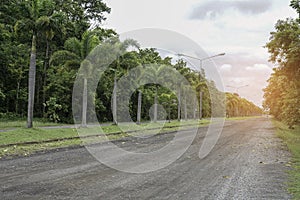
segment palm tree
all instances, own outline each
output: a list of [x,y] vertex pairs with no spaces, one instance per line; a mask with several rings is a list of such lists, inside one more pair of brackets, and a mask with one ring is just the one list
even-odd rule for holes
[[[180,121],[181,119],[181,114],[182,100],[182,96],[185,96],[183,95],[182,94],[182,85],[180,84],[182,84],[178,79],[177,88],[178,101],[177,110],[177,120]],[[174,67],[183,75],[183,76],[187,74],[188,70],[186,67],[186,63],[181,59],[180,60],[179,59]]]
[[87,124],[87,111],[88,93],[87,86],[89,77],[93,76],[92,75],[92,68],[91,70],[92,65],[87,61],[89,60],[84,60],[88,55],[96,46],[100,44],[101,40],[100,36],[98,31],[87,31],[83,34],[81,42],[76,38],[69,38],[65,43],[65,50],[58,51],[53,54],[50,60],[50,65],[57,65],[62,62],[66,67],[71,66],[76,66],[78,69],[81,65],[83,69],[83,87],[82,108],[82,119],[81,126],[86,128]]
[[[178,76],[176,77],[171,75],[175,72],[171,71],[172,68],[170,66],[162,64],[159,65],[151,65],[145,68],[143,77],[147,83],[155,83],[157,84],[153,84],[151,88],[152,88],[154,95],[154,105],[153,122],[157,122],[158,111],[157,107],[158,103],[158,84],[160,83],[164,83],[166,87],[169,87],[173,85],[177,80],[178,79],[179,80]],[[159,96],[163,96],[165,95],[164,93]],[[182,79],[181,82],[183,82]],[[168,74],[167,76],[165,75]]]
[[138,92],[138,101],[137,116],[137,124],[140,124],[141,122],[141,114],[142,100],[142,93],[140,89]]
[[36,68],[37,42],[37,37],[38,33],[44,31],[43,26],[49,22],[51,18],[55,18],[58,13],[54,13],[52,9],[48,8],[53,6],[53,2],[48,0],[30,0],[30,6],[26,7],[28,9],[28,13],[30,13],[29,17],[25,19],[19,20],[16,22],[15,27],[16,32],[21,30],[25,30],[31,32],[32,36],[30,62],[29,69],[28,92],[28,108],[27,127],[32,129],[33,123],[33,114],[34,104],[35,90]]
[[237,112],[239,102],[237,96],[233,94],[229,93],[226,93],[226,109],[228,117],[233,117],[238,115],[238,110]]
[[[123,74],[120,69],[120,58],[117,58],[116,65],[116,69],[112,69],[114,72],[114,85],[112,99],[112,104],[113,120],[113,124],[116,125],[118,124],[117,119],[117,77],[122,75]],[[129,48],[132,47],[138,49],[140,48],[140,46],[137,41],[136,41],[132,39],[127,39],[122,42],[116,41],[120,43],[119,44],[120,52],[124,52],[123,53]],[[129,69],[125,70],[128,71],[128,70]],[[120,54],[119,56],[121,56]]]

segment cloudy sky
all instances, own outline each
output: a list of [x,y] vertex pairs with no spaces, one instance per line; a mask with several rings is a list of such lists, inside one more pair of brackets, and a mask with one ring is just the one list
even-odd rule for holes
[[[224,88],[226,91],[233,92],[239,87],[238,93],[242,96],[261,106],[263,93],[262,90],[267,84],[267,80],[272,72],[273,65],[268,62],[268,53],[264,47],[270,36],[270,32],[274,30],[274,25],[278,19],[284,19],[288,17],[296,17],[296,12],[289,7],[290,0],[150,0],[105,0],[108,6],[112,8],[111,14],[107,15],[107,19],[103,25],[108,28],[112,28],[120,33],[146,28],[153,28],[166,29],[177,32],[186,36],[198,43],[205,51],[209,55],[214,55],[219,53],[226,52],[225,56],[215,58],[214,61],[223,80],[224,86],[233,86]],[[246,87],[240,86],[250,85]]]

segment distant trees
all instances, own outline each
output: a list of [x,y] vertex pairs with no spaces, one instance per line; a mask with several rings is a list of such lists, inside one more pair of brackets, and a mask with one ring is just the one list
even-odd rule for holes
[[[276,31],[272,32],[270,40],[266,46],[270,54],[270,60],[277,66],[274,70],[274,72],[268,81],[269,85],[264,90],[265,94],[264,95],[265,99],[264,104],[265,109],[270,111],[269,112],[277,119],[284,121],[291,127],[300,123],[300,80],[300,36],[300,17],[299,19],[294,19],[278,20],[275,26]],[[299,4],[298,0],[291,1],[291,6],[296,9],[300,16]]]
[[257,116],[262,114],[262,109],[257,106],[253,103],[249,101],[244,98],[239,97],[239,95],[235,93],[226,93],[226,113],[227,117],[238,117],[253,116]]

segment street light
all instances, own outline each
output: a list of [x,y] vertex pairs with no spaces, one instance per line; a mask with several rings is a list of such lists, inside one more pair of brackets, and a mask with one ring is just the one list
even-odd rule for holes
[[207,57],[201,59],[201,58],[194,57],[189,55],[185,55],[185,54],[180,53],[176,55],[178,56],[187,57],[198,60],[202,61],[210,59],[216,57],[220,56],[224,56],[225,54],[226,53],[221,53],[213,56]]
[[[177,56],[181,57],[185,57],[197,60],[201,61],[200,62],[200,70],[199,74],[201,78],[201,73],[203,66],[202,68],[203,64],[203,61],[216,57],[223,56],[226,54],[224,53],[222,53],[207,57],[203,58],[199,58],[184,54],[180,53],[178,53]],[[201,121],[202,117],[202,105],[203,93],[200,89],[200,101],[199,105],[200,103],[199,114],[199,118]]]
[[235,88],[235,93],[239,94],[238,93],[238,91],[240,88],[247,87],[250,85],[237,86],[239,87],[234,86],[226,85],[226,87]]

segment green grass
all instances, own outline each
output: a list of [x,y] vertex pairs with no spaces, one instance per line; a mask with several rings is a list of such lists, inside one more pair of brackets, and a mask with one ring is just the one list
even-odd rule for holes
[[[0,130],[14,129],[17,128],[25,128],[27,123],[26,120],[27,119],[22,119],[10,120],[1,118],[0,121]],[[60,124],[52,122],[48,122],[42,119],[34,119],[33,124],[34,127],[38,127],[53,126],[61,126],[65,124]]]
[[235,117],[227,118],[225,119],[229,121],[234,120],[232,121],[239,120],[244,120],[251,119],[260,118],[263,116],[249,116],[245,117]]
[[56,142],[46,143],[37,144],[27,145],[23,145],[0,148],[0,158],[4,157],[21,156],[27,156],[35,152],[42,151],[43,151],[60,148],[73,146],[77,146],[82,144],[82,141],[79,139],[74,139],[72,140],[60,141]]
[[[77,138],[78,134],[77,130],[73,128],[55,128],[51,129],[41,128],[37,128],[27,129],[22,126],[18,128],[19,122],[11,122],[10,125],[16,124],[16,127],[10,126],[13,130],[8,130],[5,132],[0,132],[0,154],[0,158],[5,157],[17,155],[22,155],[24,156],[29,155],[35,152],[40,151],[65,147],[82,145],[83,144],[82,140]],[[152,135],[157,133],[157,130],[146,130],[149,129],[162,128],[159,133],[174,131],[178,130],[178,125],[183,125],[186,129],[194,127],[203,126],[209,124],[209,120],[204,119],[200,122],[197,120],[182,121],[182,122],[175,121],[171,121],[171,123],[166,122],[165,124],[159,123],[145,123],[138,126],[130,126],[132,125],[125,126],[127,130],[134,130],[139,132],[133,133],[136,135],[143,134]],[[123,132],[118,126],[112,125],[108,126],[102,126],[102,131],[97,127],[82,128],[78,129],[80,136],[86,135],[87,136],[103,134],[107,134],[109,139],[112,140],[119,139],[128,135],[123,133],[116,135],[112,133]],[[2,146],[4,145],[20,143],[24,143],[25,142],[42,142],[38,144],[23,144],[4,147]],[[45,143],[45,141],[56,139],[64,139],[66,138],[73,138],[68,140],[49,142]],[[92,138],[85,139],[84,142],[93,143],[95,137],[90,137]],[[101,138],[97,137],[97,142],[101,141]]]
[[17,129],[5,132],[1,132],[0,135],[0,146],[3,145],[18,143],[27,142],[38,141],[36,142],[54,139],[59,139],[78,136],[76,129],[69,128],[59,129],[50,129],[34,128],[30,129],[24,128],[19,128]]
[[292,159],[291,162],[293,170],[289,171],[289,178],[288,189],[291,194],[292,194],[294,199],[300,199],[300,126],[298,126],[294,129],[288,129],[288,126],[287,126],[280,122],[274,120],[273,122],[277,129],[277,134],[284,142],[287,146],[292,155]]

